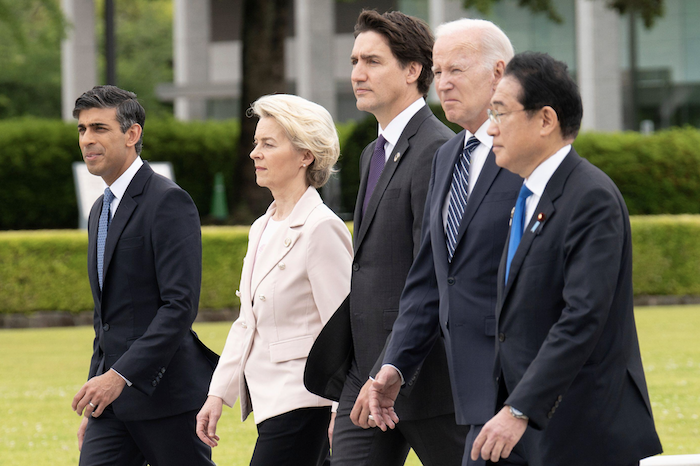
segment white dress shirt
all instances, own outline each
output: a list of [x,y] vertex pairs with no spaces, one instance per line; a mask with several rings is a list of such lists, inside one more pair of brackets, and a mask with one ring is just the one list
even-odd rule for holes
[[400,113],[387,125],[386,129],[382,129],[381,125],[378,125],[378,135],[383,135],[386,141],[384,145],[385,155],[385,164],[392,152],[405,128],[411,119],[420,109],[426,105],[425,101],[422,96]]
[[[115,215],[121,199],[122,199],[129,185],[136,174],[143,164],[141,157],[137,155],[137,157],[122,175],[115,181],[109,187],[114,197],[110,205],[110,220]],[[106,183],[104,187],[107,187]]]
[[526,208],[524,226],[526,227],[534,214],[535,210],[548,183],[554,173],[571,150],[571,144],[565,146],[548,158],[535,168],[528,178],[524,180],[524,184],[533,194],[528,197],[526,201]]

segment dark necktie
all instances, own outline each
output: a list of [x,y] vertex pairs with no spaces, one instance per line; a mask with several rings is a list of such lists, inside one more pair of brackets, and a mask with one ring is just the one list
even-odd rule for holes
[[525,215],[525,207],[527,199],[533,193],[523,184],[520,191],[516,204],[512,221],[508,250],[505,279],[505,283],[507,283],[511,264],[513,258],[523,235]]
[[480,142],[476,137],[471,136],[467,142],[462,152],[455,165],[453,173],[448,210],[446,233],[446,240],[448,256],[448,262],[451,262],[455,251],[460,224],[467,205],[468,193],[469,170],[471,161],[471,155]]
[[386,141],[382,134],[380,135],[376,143],[370,165],[366,190],[363,202],[362,215],[363,217],[371,196],[377,184],[379,178],[384,168],[386,160],[384,146]]
[[104,273],[103,269],[104,265],[104,256],[107,234],[110,222],[110,206],[115,196],[107,186],[104,192],[103,204],[99,222],[97,238],[97,267],[99,284],[101,291],[103,286],[103,277]]

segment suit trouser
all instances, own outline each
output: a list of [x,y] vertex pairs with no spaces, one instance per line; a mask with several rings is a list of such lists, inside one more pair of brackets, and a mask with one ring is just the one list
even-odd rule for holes
[[195,432],[197,410],[160,419],[136,421],[123,421],[118,419],[110,404],[99,418],[89,418],[79,462],[80,466],[144,466],[147,462],[151,466],[213,466],[211,459],[211,449],[198,438]]
[[424,466],[460,466],[468,427],[456,425],[454,413],[417,420],[400,420],[395,429],[384,432],[377,428],[363,429],[352,424],[349,416],[361,388],[367,380],[360,380],[354,364],[349,372],[341,396],[334,429],[331,462],[332,466],[399,466],[404,464],[410,448],[413,448]]
[[268,419],[257,425],[258,436],[250,466],[318,466],[323,464],[329,452],[328,428],[330,417],[330,406],[297,409]]

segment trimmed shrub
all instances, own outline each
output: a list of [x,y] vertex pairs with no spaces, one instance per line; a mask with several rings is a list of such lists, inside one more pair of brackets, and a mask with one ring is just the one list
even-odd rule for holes
[[635,295],[666,295],[683,296],[687,295],[700,296],[700,244],[697,240],[700,236],[700,216],[696,215],[635,216],[631,218],[633,245],[634,289]]
[[[26,119],[0,121],[0,230],[73,228],[77,226],[78,211],[71,164],[82,159],[79,147],[76,125],[55,120]],[[217,172],[224,173],[225,180],[233,180],[234,160],[240,130],[236,121],[212,122],[180,122],[173,120],[146,120],[142,158],[151,161],[170,161],[173,165],[176,182],[190,193],[202,217],[206,217],[210,209],[214,177]],[[226,185],[229,205],[232,205],[232,187],[230,181]]]
[[574,145],[579,154],[604,171],[617,185],[624,197],[631,215],[700,213],[700,131],[692,128],[677,128],[663,131],[647,136],[635,132],[613,133],[583,133],[576,140]]
[[[0,232],[0,313],[28,313],[44,310],[68,311],[74,313],[93,309],[93,305],[87,274],[87,232],[74,231]],[[700,235],[700,215],[635,217],[631,218],[633,234],[635,295],[700,296],[700,245],[696,240]],[[248,227],[204,227],[202,231],[203,251],[203,276],[200,303],[202,309],[238,308],[240,301],[234,294],[239,285],[243,258],[247,247]]]

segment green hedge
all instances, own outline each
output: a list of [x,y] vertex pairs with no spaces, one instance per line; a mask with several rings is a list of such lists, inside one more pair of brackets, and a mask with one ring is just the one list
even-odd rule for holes
[[[647,136],[634,132],[612,133],[581,133],[574,144],[579,154],[600,168],[612,178],[622,192],[631,214],[636,215],[646,215],[700,213],[700,131],[693,128],[680,128],[657,132]],[[377,120],[370,116],[359,122],[344,144],[341,176],[343,210],[352,213],[359,183],[359,160],[362,149],[377,137]],[[462,131],[459,126],[447,122],[440,106],[432,106],[433,112],[455,132]]]
[[[34,311],[51,310],[67,311],[75,313],[92,309],[92,301],[87,275],[87,233],[75,231],[0,232],[0,313],[29,313]],[[634,283],[636,295],[689,295],[700,296],[700,244],[696,241],[700,236],[700,216],[652,216],[632,218],[634,253]],[[200,308],[205,309],[237,308],[240,303],[234,292],[239,286],[242,261],[247,245],[247,227],[203,227],[203,275]]]
[[[70,162],[81,160],[75,125],[53,120],[32,119],[0,120],[0,230],[75,228],[78,214]],[[646,137],[637,133],[583,133],[574,144],[580,154],[608,173],[620,188],[632,214],[700,214],[700,131],[688,128],[662,131]],[[232,192],[239,127],[236,121],[180,122],[168,119],[146,121],[143,158],[152,161],[170,161],[173,165],[177,182],[191,194],[205,222],[210,209],[214,175],[218,172],[224,172],[229,206],[235,205]],[[341,141],[340,176],[341,183],[342,211],[352,213],[359,183],[359,159],[362,149],[376,137],[376,120],[371,116],[359,122],[339,125]],[[445,119],[439,106],[432,108],[440,118]]]
[[[71,163],[81,160],[76,125],[54,120],[28,119],[0,120],[0,226],[0,230],[76,228],[78,221],[78,212]],[[239,128],[237,122],[181,122],[169,120],[146,120],[142,158],[151,161],[167,161],[172,162],[177,183],[187,190],[193,198],[202,216],[206,216],[210,210],[214,175],[223,171],[226,180],[233,179],[235,154],[238,142]],[[232,202],[232,190],[229,182],[226,187],[230,206]]]

